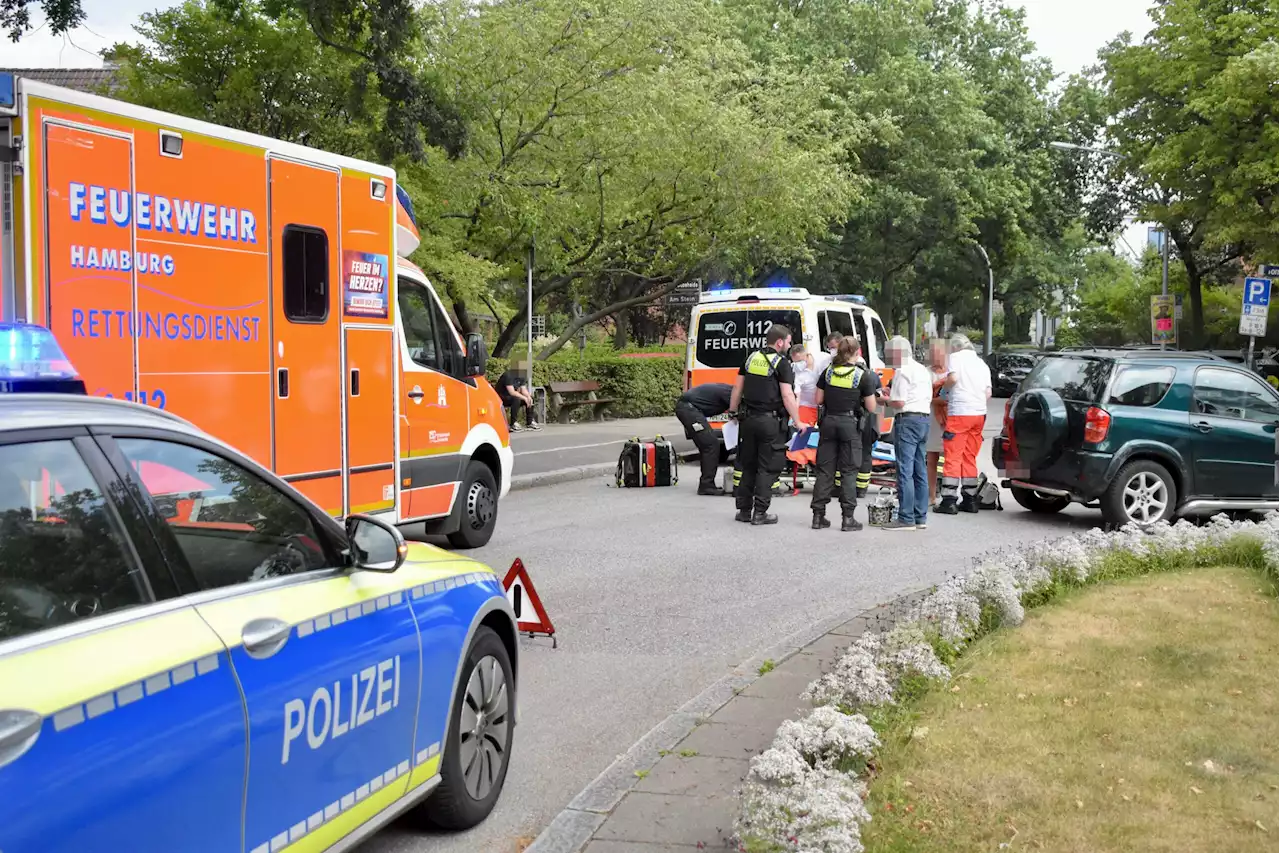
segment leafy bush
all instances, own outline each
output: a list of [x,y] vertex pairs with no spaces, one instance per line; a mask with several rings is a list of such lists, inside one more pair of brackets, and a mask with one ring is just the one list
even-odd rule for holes
[[[611,416],[621,418],[652,417],[672,414],[676,400],[682,392],[684,379],[684,360],[680,358],[623,358],[611,351],[604,355],[589,351],[584,355],[570,353],[534,363],[534,385],[546,387],[552,382],[595,381],[600,383],[599,397],[616,400],[607,410]],[[496,385],[497,380],[510,364],[510,360],[490,358],[487,369],[488,379]]]

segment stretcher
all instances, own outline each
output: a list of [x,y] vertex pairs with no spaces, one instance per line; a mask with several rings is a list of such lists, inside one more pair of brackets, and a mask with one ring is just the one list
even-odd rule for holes
[[[798,494],[802,486],[812,487],[816,480],[816,458],[819,435],[817,428],[811,427],[805,430],[793,432],[786,453],[787,458],[791,465],[791,495]],[[896,460],[894,447],[889,441],[879,440],[872,447],[871,485],[896,489],[897,479]],[[940,454],[935,476],[941,478],[943,469],[943,458]]]

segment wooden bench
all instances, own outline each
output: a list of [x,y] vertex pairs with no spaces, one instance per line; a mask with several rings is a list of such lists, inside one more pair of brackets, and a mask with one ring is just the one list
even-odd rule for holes
[[[600,398],[596,395],[601,386],[595,381],[577,381],[573,382],[550,382],[550,387],[552,407],[559,423],[567,423],[572,410],[581,407],[588,408],[592,420],[597,420],[606,407],[616,401],[612,399]],[[565,398],[565,394],[585,394],[585,397]]]

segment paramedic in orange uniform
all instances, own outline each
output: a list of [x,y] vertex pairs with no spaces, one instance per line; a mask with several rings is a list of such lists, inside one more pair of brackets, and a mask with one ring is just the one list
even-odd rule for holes
[[957,334],[951,337],[947,377],[944,384],[948,394],[948,417],[943,437],[944,473],[942,484],[942,501],[936,512],[953,515],[961,512],[978,513],[977,493],[978,481],[977,457],[982,445],[987,406],[992,393],[990,370],[966,336]]

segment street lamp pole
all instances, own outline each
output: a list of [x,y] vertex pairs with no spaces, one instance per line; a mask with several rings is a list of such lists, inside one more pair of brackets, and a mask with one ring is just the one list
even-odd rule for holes
[[986,322],[984,344],[984,353],[989,356],[993,351],[993,318],[994,296],[994,281],[993,272],[988,254],[982,245],[978,242],[977,248],[985,263],[988,271],[988,288],[986,314]]
[[[1168,226],[1162,226],[1161,231],[1162,235],[1161,242],[1162,268],[1162,296],[1167,298],[1169,291],[1169,246],[1170,238]],[[1175,341],[1177,327],[1176,314],[1175,310],[1174,328],[1175,330]],[[1166,350],[1166,345],[1163,341],[1160,346],[1161,350]]]

